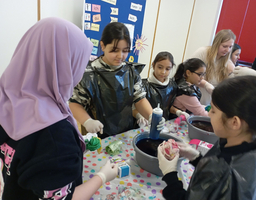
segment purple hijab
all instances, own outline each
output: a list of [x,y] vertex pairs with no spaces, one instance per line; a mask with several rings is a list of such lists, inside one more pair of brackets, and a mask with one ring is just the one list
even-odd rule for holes
[[[92,48],[92,44],[80,29],[72,23],[62,19],[56,18],[47,18],[39,21],[27,31],[20,41],[9,64],[0,79],[0,123],[9,136],[14,140],[19,140],[25,137],[51,125],[63,119],[67,119],[76,129],[82,142],[83,140],[81,134],[77,128],[76,122],[71,112],[67,103],[72,94],[74,88],[82,78],[85,69],[88,63]],[[83,148],[84,151],[84,143],[81,143]]]

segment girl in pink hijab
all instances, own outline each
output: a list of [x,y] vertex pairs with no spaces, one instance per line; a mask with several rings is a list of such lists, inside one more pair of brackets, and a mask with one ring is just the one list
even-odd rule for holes
[[72,96],[73,89],[80,80],[87,65],[92,48],[92,44],[79,28],[67,21],[57,18],[47,18],[38,22],[27,31],[19,43],[8,66],[0,79],[0,143],[1,147],[0,164],[2,171],[3,183],[2,199],[31,199],[77,199],[81,198],[88,199],[95,193],[102,184],[113,179],[117,174],[117,166],[108,161],[98,174],[82,185],[83,153],[85,149],[85,144],[66,101]]

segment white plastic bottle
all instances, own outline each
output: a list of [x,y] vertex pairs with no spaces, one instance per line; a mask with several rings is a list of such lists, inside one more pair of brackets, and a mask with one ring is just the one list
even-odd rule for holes
[[157,108],[154,108],[153,110],[151,124],[149,137],[152,139],[157,140],[159,138],[160,130],[157,130],[157,126],[161,120],[162,119],[163,111],[160,107],[160,106],[159,102]]

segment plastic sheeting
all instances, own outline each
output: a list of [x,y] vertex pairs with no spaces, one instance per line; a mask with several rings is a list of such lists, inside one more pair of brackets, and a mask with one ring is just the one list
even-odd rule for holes
[[134,86],[137,81],[141,80],[139,73],[141,72],[145,65],[141,64],[131,63],[127,63],[123,66],[121,68],[114,71],[108,71],[104,69],[100,68],[96,68],[88,66],[87,69],[93,68],[91,70],[87,70],[84,74],[81,83],[84,88],[86,88],[92,99],[91,101],[94,105],[96,109],[96,117],[104,126],[103,130],[104,134],[111,135],[115,135],[129,130],[133,128],[133,123],[132,108],[134,92]]
[[153,83],[148,82],[147,79],[143,79],[142,81],[147,93],[146,96],[152,107],[155,108],[157,107],[158,103],[160,103],[160,106],[163,111],[163,116],[167,121],[169,118],[170,112],[170,108],[172,105],[176,96],[177,89],[177,85],[171,78],[169,82],[166,86],[164,86]]
[[184,95],[182,94],[190,96],[196,96],[200,102],[201,96],[201,92],[199,88],[199,87],[192,85],[188,85],[188,84],[185,79],[186,78],[181,78],[183,79],[180,79],[178,83],[177,82],[178,88],[177,96]]
[[[256,199],[256,181],[255,177],[256,171],[256,150],[234,156],[233,156],[230,165],[222,158],[217,157],[220,153],[220,144],[218,141],[218,144],[211,148],[205,156],[205,157],[200,160],[197,166],[191,179],[190,184],[188,189],[189,195],[189,199],[203,200],[204,199],[212,200],[221,199],[229,200],[233,199],[246,200]],[[225,142],[224,139],[220,141]]]

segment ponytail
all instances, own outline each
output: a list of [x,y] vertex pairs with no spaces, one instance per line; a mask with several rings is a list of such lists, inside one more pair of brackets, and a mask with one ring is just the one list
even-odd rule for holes
[[185,69],[185,67],[183,63],[182,63],[180,64],[179,64],[176,72],[174,76],[175,81],[177,82],[182,78],[184,77]]
[[188,70],[192,72],[194,72],[201,67],[205,67],[206,66],[204,62],[201,60],[197,58],[193,58],[189,59],[179,65],[175,75],[174,76],[176,82],[178,82],[181,78],[185,77],[186,79],[186,71]]

